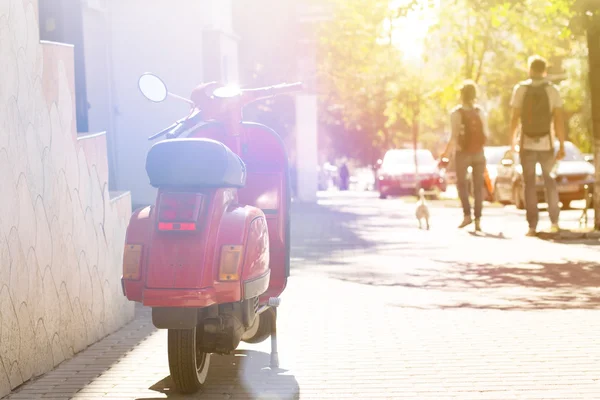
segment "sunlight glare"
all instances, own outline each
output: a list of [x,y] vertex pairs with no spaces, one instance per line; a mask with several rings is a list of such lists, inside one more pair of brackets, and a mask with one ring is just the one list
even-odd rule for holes
[[[419,7],[415,10],[410,12],[404,17],[400,17],[393,22],[392,40],[394,45],[401,51],[405,60],[413,62],[421,61],[424,54],[424,42],[430,28],[436,21],[437,10],[440,6],[440,0],[419,0]],[[400,7],[406,0],[395,0],[390,3],[390,7]]]
[[238,96],[241,92],[241,88],[236,84],[229,84],[226,86],[224,86],[216,89],[212,94],[216,97],[226,98]]

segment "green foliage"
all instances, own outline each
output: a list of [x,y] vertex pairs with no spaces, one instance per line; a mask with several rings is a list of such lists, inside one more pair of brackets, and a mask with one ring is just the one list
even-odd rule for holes
[[564,98],[570,139],[587,151],[591,145],[591,118],[585,44],[582,34],[600,7],[599,0],[440,0],[441,7],[437,8],[437,19],[427,34],[423,59],[409,62],[392,42],[390,27],[417,11],[431,7],[434,2],[413,0],[397,1],[395,10],[389,0],[334,0],[336,11],[331,21],[323,26],[320,35],[319,69],[323,109],[329,110],[322,115],[323,124],[337,126],[333,144],[343,142],[345,146],[337,146],[351,156],[367,157],[374,152],[365,151],[364,146],[374,146],[380,151],[409,142],[418,132],[421,144],[432,147],[443,140],[449,128],[448,113],[458,100],[458,87],[463,79],[474,79],[479,85],[479,100],[488,110],[492,144],[508,144],[507,134],[510,115],[509,101],[515,84],[527,78],[527,58],[533,54],[543,55],[550,63],[550,75],[555,76]]

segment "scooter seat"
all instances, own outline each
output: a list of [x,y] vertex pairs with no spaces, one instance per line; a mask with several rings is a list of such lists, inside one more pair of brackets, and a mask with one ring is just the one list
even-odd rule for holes
[[152,186],[157,188],[162,187],[182,187],[191,188],[214,187],[229,187],[242,188],[246,182],[246,167],[242,159],[221,142],[208,139],[192,138],[180,138],[166,140],[153,145],[147,154],[146,163],[146,171]]

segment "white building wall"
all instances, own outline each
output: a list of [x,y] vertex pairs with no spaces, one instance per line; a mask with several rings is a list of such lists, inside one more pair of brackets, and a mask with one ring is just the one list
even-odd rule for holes
[[123,296],[120,283],[125,232],[131,213],[131,204],[128,193],[112,199],[107,187],[108,179],[105,136],[101,135],[78,136],[76,130],[74,59],[74,46],[39,42],[38,1],[0,0],[0,63],[3,69],[0,77],[0,244],[0,398],[30,379],[44,373],[122,326],[133,318],[134,305]]
[[107,13],[101,3],[84,2],[82,9],[82,19],[84,42],[84,50],[86,81],[86,88],[89,106],[88,113],[88,131],[93,133],[109,131],[111,126],[112,110],[110,95],[110,78],[109,40],[109,27],[107,19]]
[[121,0],[110,2],[111,36],[113,79],[113,89],[115,108],[115,144],[112,150],[114,154],[118,188],[132,191],[133,204],[147,204],[155,201],[156,190],[149,185],[145,169],[145,157],[152,144],[147,137],[171,124],[189,111],[188,104],[170,98],[159,104],[152,103],[143,97],[137,86],[139,76],[145,72],[153,72],[163,79],[171,92],[187,97],[195,87],[202,82],[202,26],[207,15],[206,1],[184,0],[178,1],[177,5],[167,0]]
[[221,42],[221,50],[223,77],[224,83],[244,84],[244,82],[239,82],[239,68],[238,45],[237,37],[230,35],[223,35]]
[[204,10],[203,28],[221,31],[225,33],[233,33],[232,10],[233,4],[232,0],[204,0],[202,2]]

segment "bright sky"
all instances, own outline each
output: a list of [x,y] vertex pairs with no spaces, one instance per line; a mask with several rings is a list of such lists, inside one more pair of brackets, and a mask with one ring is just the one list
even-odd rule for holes
[[[423,52],[424,40],[427,34],[428,30],[436,21],[437,10],[440,5],[440,0],[418,0],[423,4],[429,4],[433,7],[423,7],[417,11],[409,13],[406,17],[400,18],[394,22],[393,41],[394,45],[400,49],[404,55],[404,58],[408,61],[417,61],[421,59]],[[397,7],[407,2],[404,0],[393,0],[390,4],[391,7]]]

